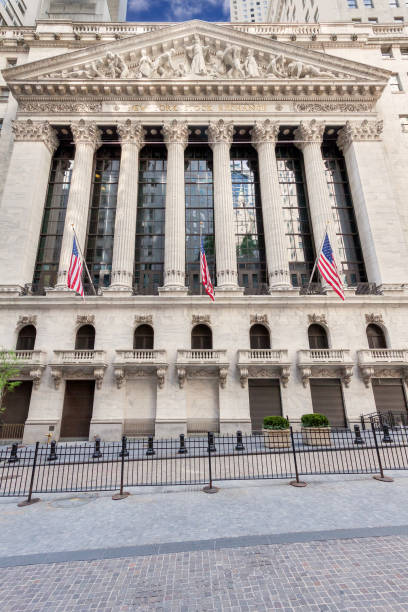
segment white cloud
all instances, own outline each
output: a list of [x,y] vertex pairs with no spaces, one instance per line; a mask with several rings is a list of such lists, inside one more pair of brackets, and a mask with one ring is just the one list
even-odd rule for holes
[[150,6],[150,4],[149,0],[129,0],[128,6],[128,10],[129,9],[137,11],[143,11],[147,10]]

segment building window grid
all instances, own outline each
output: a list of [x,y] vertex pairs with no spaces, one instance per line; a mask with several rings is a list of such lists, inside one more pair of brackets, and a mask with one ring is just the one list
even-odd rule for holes
[[167,151],[165,145],[145,146],[141,151],[139,167],[139,179],[137,213],[134,277],[135,293],[150,295],[158,293],[158,287],[163,286],[164,256],[165,222],[166,179],[167,169]]
[[284,216],[285,232],[287,244],[288,258],[292,285],[296,287],[306,285],[309,281],[313,267],[315,257],[313,245],[313,240],[310,223],[303,165],[300,152],[292,145],[278,145],[276,149],[278,175]]
[[359,283],[367,282],[367,278],[354,210],[344,158],[334,142],[322,145],[322,152],[326,170],[326,177],[331,203],[333,225],[337,238],[337,248],[333,248],[339,270],[347,286],[355,286]]
[[[106,287],[110,286],[112,264],[114,231],[121,151],[118,145],[105,145],[97,151],[94,164],[94,169],[92,191],[87,240],[86,255],[86,260],[94,287]],[[88,278],[84,276],[84,284],[88,284]]]
[[186,216],[185,222],[186,244],[186,283],[191,293],[199,294],[201,290],[200,283],[200,223],[201,225],[201,233],[211,278],[214,286],[216,280],[215,257],[214,205],[213,194],[213,176],[212,153],[208,146],[193,145],[187,148],[185,156],[185,194]]
[[239,285],[245,287],[246,293],[261,293],[266,286],[267,280],[266,260],[264,234],[257,154],[252,148],[236,144],[231,147],[231,160],[230,165],[231,169],[235,226],[237,262],[238,268],[238,279]]
[[53,158],[44,210],[33,281],[33,291],[41,291],[45,287],[52,287],[56,282],[63,234],[74,161],[74,147],[69,145],[61,145],[57,150]]

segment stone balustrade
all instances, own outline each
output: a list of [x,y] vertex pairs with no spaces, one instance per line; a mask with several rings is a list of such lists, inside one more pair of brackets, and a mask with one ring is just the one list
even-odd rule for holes
[[365,384],[368,389],[372,378],[399,378],[408,379],[408,349],[369,349],[357,351],[359,368]]
[[130,350],[116,350],[116,358],[114,364],[114,371],[117,387],[121,388],[128,372],[135,376],[144,376],[147,374],[156,375],[159,388],[163,388],[165,383],[165,376],[168,368],[167,355],[166,350],[146,350],[134,349]]
[[176,365],[180,388],[183,388],[187,377],[194,377],[207,376],[210,374],[218,375],[221,388],[225,388],[229,366],[227,359],[227,350],[212,350],[208,349],[198,350],[180,350],[177,351],[177,360]]
[[38,388],[40,384],[42,375],[46,365],[46,353],[39,350],[17,350],[15,351],[5,351],[3,354],[5,359],[13,363],[16,363],[16,368],[18,371],[17,379],[21,380],[32,380],[33,382],[34,389]]
[[283,386],[286,387],[288,383],[290,375],[290,363],[287,350],[265,349],[251,349],[249,350],[239,350],[238,355],[237,366],[240,376],[241,387],[245,388],[248,382],[248,378],[279,378]]
[[351,357],[350,350],[342,349],[310,349],[298,351],[298,367],[300,371],[304,388],[308,386],[310,378],[341,378],[347,388],[349,386],[353,372],[354,363]]
[[63,378],[71,376],[77,377],[79,376],[84,379],[95,379],[97,388],[101,388],[105,372],[108,365],[105,351],[101,350],[54,350],[55,360],[50,364],[51,370],[51,375],[54,380],[55,387],[58,389]]

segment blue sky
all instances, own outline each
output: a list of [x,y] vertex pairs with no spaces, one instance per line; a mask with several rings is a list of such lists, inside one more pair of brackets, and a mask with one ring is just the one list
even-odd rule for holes
[[191,19],[201,19],[207,21],[229,21],[229,14],[230,0],[129,0],[127,21],[183,21]]

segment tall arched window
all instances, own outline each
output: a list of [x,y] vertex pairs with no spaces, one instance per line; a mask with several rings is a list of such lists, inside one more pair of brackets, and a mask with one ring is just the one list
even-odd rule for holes
[[385,336],[383,330],[379,326],[374,324],[369,324],[366,331],[367,335],[368,343],[370,349],[383,349],[387,348]]
[[194,327],[192,331],[191,344],[192,349],[197,350],[212,350],[212,332],[210,328],[206,325],[201,324]]
[[259,324],[256,324],[251,327],[250,332],[250,349],[270,349],[271,347],[269,330],[263,325]]
[[154,346],[154,332],[153,328],[149,325],[141,325],[136,328],[134,335],[134,344],[133,348],[139,350],[153,350]]
[[36,337],[36,328],[32,325],[27,325],[20,330],[17,341],[16,350],[34,350],[35,343]]
[[309,349],[325,349],[329,348],[327,334],[324,328],[317,324],[311,324],[308,330],[309,344]]
[[95,328],[91,325],[84,325],[78,329],[76,337],[75,348],[77,350],[93,350],[95,343]]

